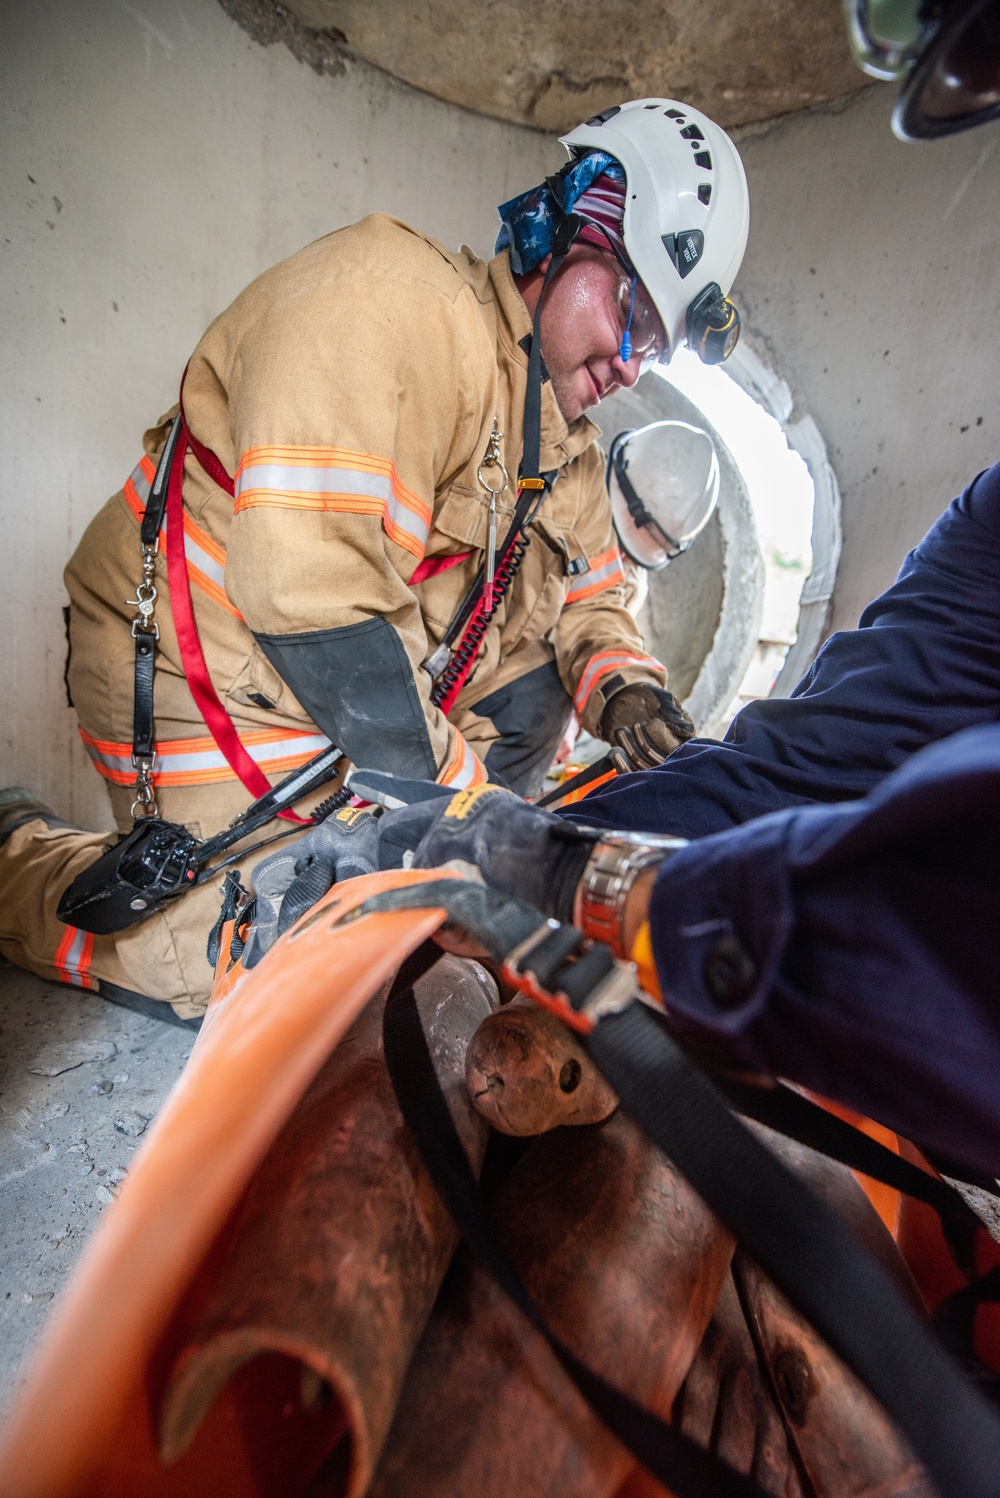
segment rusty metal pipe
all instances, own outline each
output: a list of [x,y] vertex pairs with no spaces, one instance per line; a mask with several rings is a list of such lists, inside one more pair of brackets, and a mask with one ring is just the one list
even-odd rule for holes
[[[551,1131],[530,1145],[498,1194],[494,1206],[501,1238],[553,1329],[589,1364],[649,1407],[666,1417],[712,1313],[731,1258],[732,1240],[683,1179],[629,1119],[618,1113],[601,1126]],[[515,1492],[519,1498],[610,1498],[632,1467],[632,1459],[598,1421],[541,1338],[479,1267],[460,1254],[413,1360],[394,1423],[370,1490],[370,1498],[503,1498]]]
[[553,1014],[520,995],[483,1021],[469,1045],[466,1062],[466,1075],[470,1095],[477,1111],[496,1129],[512,1136],[536,1135],[561,1125],[593,1124],[605,1120],[617,1105],[618,1099],[573,1036],[573,1032]]
[[[308,1411],[327,1414],[331,1441],[346,1428],[326,1490],[357,1498],[364,1492],[394,1411],[405,1372],[454,1250],[457,1236],[401,1119],[382,1056],[383,989],[369,1004],[327,1062],[257,1172],[231,1230],[231,1239],[174,1360],[159,1411],[159,1448],[168,1464],[194,1450],[222,1390],[238,1369],[244,1385],[276,1355],[299,1360],[299,1402]],[[492,980],[478,964],[446,954],[415,990],[434,1062],[466,1151],[477,1170],[482,1162],[488,1129],[469,1103],[463,1072],[468,1039],[499,997]],[[271,1424],[260,1442],[279,1452],[295,1423],[280,1403],[255,1401],[249,1392],[244,1410]],[[227,1402],[242,1385],[235,1379],[227,1390]],[[298,1466],[289,1452],[289,1473]]]
[[[932,1498],[933,1492],[924,1473],[875,1401],[747,1255],[738,1250],[714,1315],[676,1403],[674,1417],[686,1434],[730,1463],[777,1498]],[[762,1141],[835,1210],[918,1310],[920,1296],[907,1268],[876,1211],[848,1168],[757,1124],[751,1125]],[[637,1468],[615,1498],[654,1498],[664,1491]]]

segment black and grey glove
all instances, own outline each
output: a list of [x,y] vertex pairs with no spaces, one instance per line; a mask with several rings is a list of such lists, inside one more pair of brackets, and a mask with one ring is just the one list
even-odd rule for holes
[[452,798],[446,796],[438,800],[421,802],[383,813],[374,808],[345,808],[312,829],[294,844],[263,859],[251,873],[256,905],[252,930],[244,954],[244,966],[253,967],[276,940],[338,882],[383,869],[405,867],[431,822],[441,814]]
[[276,940],[338,881],[373,872],[378,868],[379,820],[369,809],[347,807],[313,828],[296,843],[263,859],[252,871],[252,884],[256,902],[253,928],[244,953],[244,965],[251,968]]
[[442,806],[416,849],[412,866],[425,868],[450,866],[468,878],[480,878],[485,885],[527,901],[544,914],[571,923],[575,892],[598,833],[529,805],[512,793],[492,785],[483,785],[456,794]]
[[693,722],[671,693],[662,688],[645,683],[633,683],[622,688],[611,697],[604,709],[599,726],[600,735],[611,747],[611,758],[620,773],[653,768],[660,764],[684,742],[693,737],[695,730]]

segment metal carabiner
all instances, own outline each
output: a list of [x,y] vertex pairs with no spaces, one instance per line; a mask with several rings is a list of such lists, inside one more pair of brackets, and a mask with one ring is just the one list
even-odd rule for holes
[[[488,529],[485,570],[485,586],[487,602],[491,598],[496,556],[497,499],[509,486],[509,476],[501,454],[500,441],[505,434],[498,429],[498,420],[495,416],[486,451],[477,468],[477,482],[490,496],[488,514]],[[497,488],[493,488],[484,475],[484,469],[498,469],[503,483]]]

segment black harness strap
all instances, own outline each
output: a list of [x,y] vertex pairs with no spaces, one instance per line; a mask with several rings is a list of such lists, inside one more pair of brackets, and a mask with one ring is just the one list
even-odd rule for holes
[[630,1114],[669,1157],[740,1242],[882,1404],[925,1465],[944,1498],[996,1498],[1000,1491],[1000,1424],[981,1396],[963,1381],[936,1341],[913,1315],[883,1271],[857,1243],[841,1220],[736,1120],[706,1077],[697,1071],[670,1036],[661,1017],[640,1003],[604,1019],[581,1041]]
[[712,1080],[739,1112],[890,1187],[926,1203],[938,1213],[948,1244],[959,1268],[967,1275],[976,1272],[972,1256],[975,1235],[983,1223],[957,1190],[943,1180],[933,1177],[852,1125],[783,1084],[767,1087],[749,1085],[715,1074]]
[[[859,1245],[843,1222],[738,1121],[709,1079],[687,1058],[670,1035],[664,1015],[641,1002],[615,999],[610,1010],[602,1006],[581,1042],[620,1099],[622,1106],[685,1176],[701,1197],[893,1418],[944,1498],[997,1498],[1000,1493],[1000,1421],[981,1394],[966,1381],[875,1260]],[[418,1020],[396,1021],[402,999],[393,999],[386,1008],[385,1047],[390,1076],[427,1168],[466,1239],[540,1329],[542,1319],[498,1245],[437,1082]],[[445,880],[381,893],[356,911],[441,905],[455,924],[476,935],[493,955],[508,960],[538,913],[521,901],[463,880]],[[700,1488],[665,1463],[677,1460],[676,1432],[663,1436],[665,1426],[609,1388],[550,1335],[553,1347],[585,1393],[594,1380],[595,1409],[638,1458],[680,1495],[741,1491],[723,1487],[717,1463],[711,1480],[699,1475]],[[595,945],[577,962],[558,969],[544,987],[581,1011],[607,988],[598,972],[577,994],[573,974],[603,949]],[[532,950],[516,957],[516,972],[531,972]],[[613,1422],[636,1412],[636,1426],[626,1431]],[[543,927],[535,930],[536,943],[553,935]]]
[[681,1498],[766,1498],[762,1489],[628,1397],[583,1363],[548,1327],[500,1243],[479,1185],[470,1167],[436,1077],[413,994],[413,982],[435,962],[441,950],[427,942],[401,968],[385,1006],[383,1032],[386,1065],[403,1115],[412,1132],[424,1163],[465,1241],[529,1321],[545,1338],[570,1378],[613,1434],[654,1475]]
[[[158,629],[151,621],[151,611],[147,614],[141,609],[132,627],[135,643],[133,728],[133,763],[152,758],[155,752],[153,697],[155,654]],[[140,526],[140,535],[144,564],[144,584],[146,580],[146,557],[150,558],[150,581],[167,499],[168,478],[182,424],[179,413],[174,421],[159,461]]]

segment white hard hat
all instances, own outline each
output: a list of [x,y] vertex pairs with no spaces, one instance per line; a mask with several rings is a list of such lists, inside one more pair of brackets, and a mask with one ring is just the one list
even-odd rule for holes
[[613,440],[608,456],[607,477],[615,528],[622,549],[637,565],[656,571],[685,550],[710,519],[719,498],[720,470],[715,445],[708,432],[684,422],[663,420],[635,430],[620,432]]
[[560,139],[573,157],[595,149],[612,155],[624,169],[627,186],[623,227],[625,247],[639,277],[655,305],[668,336],[670,353],[686,340],[708,364],[722,361],[731,351],[739,335],[739,317],[728,296],[744,255],[749,227],[749,197],[741,158],[727,134],[703,113],[677,100],[641,99],[610,107]]

